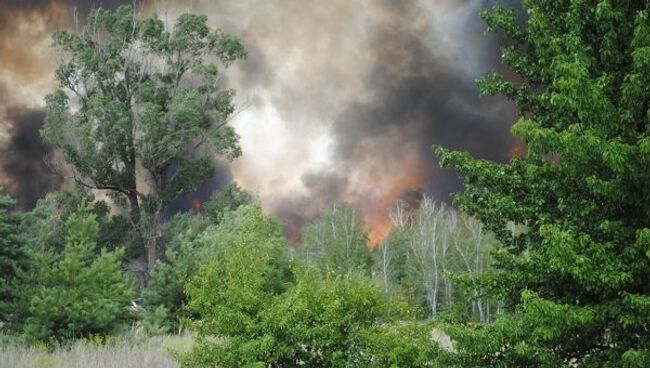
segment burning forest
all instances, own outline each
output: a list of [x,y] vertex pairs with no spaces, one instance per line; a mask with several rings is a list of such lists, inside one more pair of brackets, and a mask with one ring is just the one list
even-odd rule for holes
[[[462,188],[454,173],[438,168],[431,144],[466,150],[482,158],[506,161],[518,144],[507,133],[514,116],[514,107],[503,99],[480,99],[473,79],[482,74],[503,68],[498,60],[499,37],[483,35],[483,27],[476,15],[487,3],[480,1],[417,1],[401,4],[379,1],[335,1],[324,4],[272,3],[249,0],[241,2],[174,1],[142,2],[138,6],[142,14],[159,14],[168,20],[187,10],[208,15],[209,22],[241,38],[249,57],[231,68],[221,83],[237,91],[236,112],[231,122],[240,137],[243,156],[229,164],[216,161],[216,177],[194,194],[184,196],[173,208],[192,210],[196,199],[205,201],[213,191],[232,179],[259,199],[265,211],[279,216],[289,233],[298,234],[300,227],[331,205],[349,205],[361,214],[373,245],[383,239],[389,230],[387,210],[399,200],[409,201],[426,194],[447,202],[449,193]],[[2,95],[0,129],[4,142],[0,163],[3,185],[18,201],[18,206],[27,209],[44,193],[70,184],[64,175],[54,173],[46,163],[55,154],[42,144],[38,132],[44,116],[43,95],[55,85],[51,75],[57,58],[49,46],[50,33],[59,28],[80,26],[90,8],[86,2],[62,1],[29,2],[9,1],[1,5],[2,26],[0,46],[4,69],[0,79]],[[119,6],[119,0],[100,4],[109,9]],[[39,48],[23,48],[26,37]]]
[[0,0],[0,367],[327,367],[650,367],[650,109],[650,7],[647,1],[386,0],[328,1],[276,0],[50,0],[34,1]]

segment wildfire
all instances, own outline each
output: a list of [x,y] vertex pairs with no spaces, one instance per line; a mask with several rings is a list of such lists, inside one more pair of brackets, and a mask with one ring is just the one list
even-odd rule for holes
[[200,199],[198,198],[196,198],[192,200],[192,202],[193,208],[196,214],[199,214],[201,211],[202,203]]
[[511,148],[509,149],[508,154],[508,159],[512,159],[516,157],[523,156],[525,155],[527,151],[527,147],[525,143],[521,140],[517,140]]
[[418,205],[417,198],[421,192],[423,184],[423,179],[418,175],[411,175],[405,177],[397,178],[388,190],[382,192],[374,198],[373,202],[361,207],[361,215],[368,232],[368,244],[371,249],[380,244],[390,233],[393,227],[389,217],[390,208],[394,206],[400,200],[406,201],[411,208],[417,208]]

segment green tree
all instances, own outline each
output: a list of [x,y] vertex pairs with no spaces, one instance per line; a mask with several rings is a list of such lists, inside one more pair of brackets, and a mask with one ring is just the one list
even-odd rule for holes
[[182,194],[192,190],[214,174],[211,154],[219,154],[229,159],[237,158],[241,153],[236,133],[227,123],[233,112],[233,91],[220,89],[220,66],[226,67],[247,54],[237,39],[218,30],[209,29],[205,15],[182,14],[171,29],[166,29],[164,21],[155,16],[139,20],[131,6],[121,6],[115,11],[96,9],[89,14],[86,24],[80,32],[58,31],[53,36],[54,45],[60,50],[62,61],[54,74],[62,88],[46,97],[47,115],[42,133],[44,138],[62,152],[69,166],[66,170],[78,184],[94,189],[105,190],[115,198],[117,203],[124,202],[130,210],[130,220],[147,244],[147,261],[149,270],[164,252],[162,241],[161,216],[168,204]]
[[[185,285],[190,278],[195,275],[201,265],[210,261],[219,253],[218,249],[228,243],[239,229],[240,225],[237,219],[243,215],[234,212],[240,207],[249,204],[251,200],[250,195],[234,183],[213,194],[210,200],[203,204],[204,211],[198,214],[192,213],[182,213],[176,215],[164,224],[163,231],[167,247],[165,255],[165,262],[158,262],[152,270],[148,287],[143,292],[144,305],[148,313],[155,312],[158,307],[164,307],[167,311],[167,326],[176,329],[180,320],[190,315],[185,307],[187,300],[184,290]],[[207,227],[212,225],[211,234],[208,241],[203,234]],[[215,231],[217,225],[219,230]]]
[[243,189],[236,183],[233,183],[214,193],[210,198],[203,206],[205,214],[212,219],[213,222],[218,223],[222,220],[226,212],[235,210],[241,206],[252,203],[253,199],[252,195]]
[[[6,328],[5,324],[11,324],[15,309],[15,301],[16,295],[15,290],[17,274],[26,266],[27,261],[27,257],[25,249],[25,241],[21,233],[22,216],[20,214],[9,212],[14,203],[13,199],[7,196],[0,196],[0,329]],[[0,186],[0,195],[3,189]]]
[[30,250],[30,267],[21,274],[21,284],[18,290],[24,315],[23,331],[26,338],[33,341],[50,339],[63,340],[95,334],[107,334],[123,327],[129,316],[128,305],[134,294],[131,280],[121,270],[122,249],[111,252],[103,250],[98,256],[94,251],[98,228],[97,217],[81,205],[66,221],[67,236],[64,251],[60,252],[50,249]]
[[119,214],[111,215],[107,202],[101,201],[96,201],[94,195],[86,188],[78,186],[74,188],[49,193],[43,198],[38,201],[36,207],[25,214],[23,223],[24,237],[31,248],[38,248],[42,250],[57,251],[63,251],[65,246],[67,233],[66,222],[70,215],[74,214],[81,204],[86,203],[89,211],[96,216],[99,228],[94,251],[98,252],[103,248],[110,250],[120,247],[125,247],[125,258],[133,258],[141,254],[141,244],[135,236],[126,216]]
[[[503,32],[512,42],[504,49],[502,60],[520,77],[514,82],[494,73],[478,81],[483,94],[503,94],[516,102],[521,117],[512,131],[527,144],[527,154],[502,164],[475,159],[464,153],[435,149],[444,167],[454,167],[464,180],[467,189],[455,199],[459,207],[474,216],[495,233],[503,245],[496,251],[495,272],[479,282],[505,301],[509,313],[494,324],[457,333],[459,366],[577,366],[584,367],[619,366],[638,367],[647,366],[650,359],[650,139],[650,6],[647,1],[569,1],[531,0],[522,2],[527,14],[525,22],[519,21],[512,9],[497,7],[483,13],[489,30]],[[524,230],[515,232],[507,226],[510,221]]]
[[366,235],[359,217],[354,209],[346,207],[333,207],[328,209],[314,222],[306,225],[303,230],[303,239],[298,254],[303,261],[316,264],[321,271],[326,272],[345,273],[356,270],[370,271],[371,258]]
[[[425,324],[396,320],[401,316],[411,317],[409,308],[404,305],[392,305],[385,297],[380,286],[358,271],[353,271],[342,275],[330,274],[323,276],[312,268],[298,272],[296,283],[283,293],[271,296],[257,309],[242,308],[249,303],[237,306],[235,314],[231,309],[225,316],[222,308],[235,304],[230,300],[215,302],[213,298],[200,323],[203,333],[210,331],[209,335],[200,335],[196,348],[190,353],[183,357],[183,367],[292,367],[296,366],[317,367],[421,367],[434,366],[438,351],[436,344],[431,340],[431,327]],[[201,283],[205,295],[212,289]],[[205,303],[204,296],[196,295]]]
[[[231,213],[227,214],[220,225],[209,227],[197,241],[203,243],[212,250],[211,255],[202,266],[197,274],[192,277],[186,287],[189,300],[188,308],[200,318],[192,326],[197,333],[197,346],[185,360],[189,366],[200,366],[199,362],[213,367],[216,362],[223,364],[247,346],[253,349],[260,331],[261,313],[272,301],[274,296],[284,292],[292,280],[286,240],[282,235],[280,225],[272,219],[262,214],[260,206],[244,206]],[[218,337],[216,342],[212,337]]]

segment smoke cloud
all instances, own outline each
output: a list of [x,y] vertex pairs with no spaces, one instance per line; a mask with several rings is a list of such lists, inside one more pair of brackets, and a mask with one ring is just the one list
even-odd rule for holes
[[[499,69],[499,38],[483,35],[484,25],[478,15],[482,7],[492,5],[492,1],[468,0],[426,0],[402,1],[376,0],[307,2],[296,0],[178,1],[147,2],[147,12],[155,12],[170,20],[180,13],[189,10],[208,14],[210,24],[240,37],[248,50],[249,58],[226,71],[223,83],[236,89],[241,110],[232,122],[240,135],[244,156],[227,167],[222,167],[216,177],[197,196],[204,197],[230,177],[258,196],[266,210],[280,217],[292,233],[328,205],[340,203],[356,207],[368,225],[371,241],[376,242],[388,231],[387,209],[397,200],[415,201],[423,192],[446,201],[450,192],[461,189],[461,185],[453,173],[439,168],[431,149],[432,143],[469,151],[479,157],[503,161],[515,143],[508,132],[515,117],[513,106],[499,98],[479,98],[474,78],[491,70]],[[80,5],[80,14],[89,11],[88,1],[14,1],[0,7],[0,64],[12,66],[0,74],[0,90],[20,91],[23,96],[13,100],[35,113],[42,105],[42,97],[51,87],[55,57],[49,54],[42,56],[50,33],[58,27],[72,24],[71,7]],[[33,24],[37,19],[42,26],[36,30],[14,32],[17,24]],[[5,118],[0,133],[8,137],[18,131],[6,128],[17,124]],[[21,182],[26,179],[1,167],[8,181]],[[33,47],[24,49],[24,36],[32,41]],[[116,6],[117,1],[104,2],[100,5]],[[31,161],[39,154],[24,156]]]

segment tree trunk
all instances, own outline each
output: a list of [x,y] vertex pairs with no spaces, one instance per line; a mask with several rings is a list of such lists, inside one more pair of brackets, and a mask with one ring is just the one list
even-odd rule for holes
[[165,248],[163,235],[162,234],[162,223],[160,211],[157,211],[153,216],[150,226],[149,233],[150,235],[147,242],[147,273],[150,274],[156,262],[164,257]]

